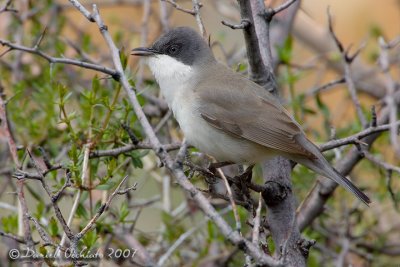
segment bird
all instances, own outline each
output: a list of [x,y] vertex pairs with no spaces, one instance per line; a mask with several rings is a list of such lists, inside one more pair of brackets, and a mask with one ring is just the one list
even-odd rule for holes
[[243,164],[256,164],[276,156],[281,156],[303,165],[323,176],[331,179],[351,192],[367,205],[371,202],[368,196],[349,180],[330,165],[316,145],[309,140],[300,126],[274,95],[246,77],[234,71],[218,61],[214,56],[209,44],[193,29],[189,27],[176,27],[163,34],[150,47],[139,47],[132,50],[131,55],[144,57],[160,88],[161,92],[179,125],[187,142],[217,160]]

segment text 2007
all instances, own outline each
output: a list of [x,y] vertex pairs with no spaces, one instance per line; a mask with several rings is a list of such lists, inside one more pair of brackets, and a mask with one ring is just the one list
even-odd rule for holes
[[117,259],[124,258],[124,259],[133,258],[135,257],[137,250],[132,248],[122,249],[107,248],[106,257],[111,258]]

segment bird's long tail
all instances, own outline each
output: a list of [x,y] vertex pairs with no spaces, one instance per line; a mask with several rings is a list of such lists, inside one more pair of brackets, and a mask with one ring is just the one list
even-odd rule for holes
[[306,166],[319,174],[331,179],[351,192],[356,196],[363,202],[367,205],[372,202],[366,194],[365,194],[356,186],[349,180],[332,167],[329,163],[320,152],[319,155],[315,155],[319,158],[315,159],[305,159],[307,158],[296,159],[294,160]]
[[304,157],[292,157],[293,160],[297,162],[306,166],[319,174],[331,179],[351,192],[356,196],[363,202],[367,205],[372,202],[367,195],[366,195],[356,186],[349,180],[333,168],[316,146],[311,142],[304,136],[300,134],[297,141],[302,144],[304,148],[311,152],[317,158],[311,159]]

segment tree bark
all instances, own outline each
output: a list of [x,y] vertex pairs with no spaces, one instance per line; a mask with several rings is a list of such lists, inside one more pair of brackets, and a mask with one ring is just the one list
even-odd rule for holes
[[[301,236],[296,219],[296,208],[293,194],[290,174],[292,169],[290,161],[281,157],[277,157],[262,164],[263,169],[263,173],[266,189],[263,193],[263,197],[267,207],[267,220],[276,249],[276,253],[282,253],[286,260],[286,266],[306,266],[306,260],[311,242],[304,241]],[[243,30],[249,63],[249,75],[252,80],[262,86],[273,94],[277,96],[278,92],[273,72],[274,66],[270,51],[271,43],[269,39],[269,22],[262,17],[265,11],[264,1],[259,0],[238,0],[242,20],[250,21],[250,25]],[[281,40],[285,40],[284,34],[287,36],[291,27],[286,24],[282,29],[286,29],[285,33],[279,34]],[[294,16],[298,7],[298,3],[292,7],[288,14]],[[294,20],[290,17],[289,24]]]

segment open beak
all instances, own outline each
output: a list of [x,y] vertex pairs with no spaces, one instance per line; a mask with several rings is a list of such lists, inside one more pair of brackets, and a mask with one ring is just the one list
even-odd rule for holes
[[157,51],[155,49],[143,47],[139,47],[132,50],[131,51],[131,55],[140,56],[151,56],[157,54]]

